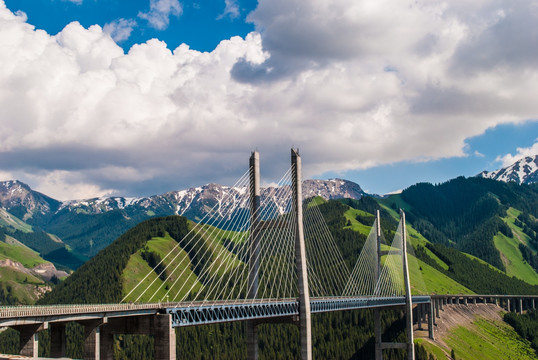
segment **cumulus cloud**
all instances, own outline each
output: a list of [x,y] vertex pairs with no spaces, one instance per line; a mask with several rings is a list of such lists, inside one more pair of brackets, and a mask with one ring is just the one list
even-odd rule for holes
[[164,30],[169,26],[170,16],[174,16],[179,17],[182,12],[182,7],[178,0],[150,0],[150,8],[149,12],[141,12],[137,15],[142,19],[149,21],[150,26],[158,30]]
[[525,148],[517,148],[517,152],[515,155],[509,154],[502,156],[497,157],[496,160],[497,162],[501,162],[503,167],[509,166],[521,159],[527,157],[533,157],[538,155],[538,137],[532,146]]
[[[12,14],[0,0],[0,169],[20,179],[32,179],[39,190],[56,188],[58,198],[69,198],[114,193],[125,195],[147,195],[213,181],[231,184],[246,168],[250,150],[260,149],[264,182],[277,180],[289,164],[289,146],[300,147],[306,177],[326,172],[359,169],[406,160],[424,160],[466,155],[465,140],[499,124],[531,121],[537,117],[538,67],[533,66],[532,53],[509,56],[482,62],[478,59],[484,48],[495,57],[514,31],[518,18],[525,22],[529,34],[538,31],[538,18],[533,2],[492,1],[407,3],[397,0],[366,1],[344,0],[261,0],[249,18],[255,25],[257,32],[223,41],[211,52],[197,52],[184,44],[172,51],[164,43],[155,39],[132,47],[126,55],[101,26],[84,27],[72,22],[54,37],[29,25],[24,17]],[[181,14],[179,1],[152,1],[145,19],[167,26],[169,16]],[[517,40],[533,45],[532,35],[524,35]]]
[[130,37],[131,33],[136,25],[137,25],[136,21],[132,19],[128,19],[120,18],[104,25],[103,31],[111,36],[113,40],[117,42],[121,42],[126,40]]

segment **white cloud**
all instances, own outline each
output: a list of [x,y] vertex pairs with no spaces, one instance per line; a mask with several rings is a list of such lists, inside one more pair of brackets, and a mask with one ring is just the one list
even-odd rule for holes
[[496,157],[496,161],[502,163],[502,167],[506,167],[511,165],[523,158],[528,156],[531,157],[538,155],[538,137],[535,142],[532,146],[525,148],[517,148],[517,152],[515,155],[509,154],[502,156]]
[[[516,30],[518,18],[523,20],[530,35],[538,30],[538,15],[530,3],[495,0],[407,3],[396,0],[369,1],[339,0],[260,0],[256,11],[250,17],[258,30],[244,39],[237,37],[221,42],[213,52],[200,53],[183,44],[172,52],[158,39],[133,46],[127,55],[99,25],[86,29],[74,22],[54,36],[38,30],[7,10],[0,1],[0,170],[34,181],[39,190],[55,188],[48,175],[58,184],[55,197],[72,198],[115,192],[125,195],[157,193],[212,181],[228,183],[245,170],[250,150],[259,148],[265,182],[275,181],[288,165],[289,146],[300,147],[306,177],[328,171],[358,169],[405,160],[423,160],[466,155],[465,140],[499,124],[528,121],[538,114],[538,66],[533,66],[533,53],[503,54],[503,47]],[[181,14],[179,2],[153,1],[146,17],[150,22],[153,14],[158,14],[164,27],[170,15]],[[478,61],[482,49],[498,57],[499,61]],[[526,34],[517,40],[535,44]]]
[[222,14],[220,14],[217,18],[217,19],[221,19],[227,17],[231,19],[235,19],[239,17],[240,13],[239,7],[236,1],[237,0],[225,0],[225,8]]
[[150,11],[145,13],[141,12],[137,15],[141,18],[147,20],[152,27],[158,30],[164,30],[169,26],[170,16],[174,16],[179,17],[182,12],[182,7],[178,0],[150,0]]
[[117,42],[121,42],[127,40],[130,36],[133,29],[137,24],[135,20],[129,19],[120,18],[104,25],[103,31],[111,36],[113,40]]

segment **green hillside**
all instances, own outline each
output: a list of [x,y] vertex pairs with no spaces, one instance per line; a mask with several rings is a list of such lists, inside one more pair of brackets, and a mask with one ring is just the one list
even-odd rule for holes
[[456,359],[467,360],[474,360],[478,359],[489,360],[504,360],[508,359],[527,360],[536,359],[536,351],[530,346],[529,342],[519,336],[512,326],[502,321],[487,319],[476,316],[475,318],[459,326],[449,330],[441,339],[442,343],[438,342],[434,343],[425,339],[416,339],[416,343],[420,344],[425,348],[427,352],[434,355],[436,359],[445,359],[450,355],[453,349]]
[[37,252],[23,245],[12,245],[4,242],[0,242],[0,260],[9,259],[19,262],[26,268],[32,268],[39,264],[48,262],[41,258]]
[[124,295],[124,283],[126,279],[124,272],[132,256],[145,247],[150,239],[169,236],[177,241],[182,238],[189,230],[189,225],[187,219],[177,216],[169,217],[157,218],[146,221],[136,226],[128,231],[86,263],[41,300],[41,303],[48,304],[77,303],[103,303],[120,302]]
[[19,230],[27,233],[33,231],[32,226],[28,225],[28,224],[9,213],[4,209],[0,207],[0,227],[6,227],[11,228],[15,230]]
[[0,266],[0,303],[13,305],[18,304],[34,304],[44,292],[47,291],[47,284],[41,279],[31,274],[28,269],[31,269],[40,264],[48,263],[47,261],[40,257],[38,253],[6,234],[4,242],[0,241],[0,262],[2,262],[2,266]]
[[5,305],[27,304],[31,304],[35,303],[46,289],[45,288],[45,283],[42,279],[38,278],[33,275],[11,268],[5,267],[0,267],[0,277],[2,281],[0,284],[0,304]]
[[[171,295],[183,297],[190,290],[197,292],[202,286],[195,273],[191,270],[192,264],[187,256],[185,251],[178,246],[176,241],[167,233],[165,237],[155,237],[148,241],[143,249],[141,249],[131,256],[122,274],[123,294],[128,294],[137,284],[143,280],[143,283],[130,294],[126,301],[134,301],[140,297],[140,302],[155,301],[166,301],[167,288],[172,288],[174,284],[178,282],[178,277],[181,276],[180,284],[186,284],[184,290],[180,293],[175,292]],[[161,279],[144,258],[143,253],[153,252],[158,255],[158,259],[164,259],[163,265],[166,266],[172,263],[172,259],[183,259],[179,262],[173,262],[178,270],[170,274],[170,270],[165,274],[164,279]],[[168,257],[165,256],[170,253]]]
[[[453,246],[459,250],[476,256],[486,261],[501,270],[505,270],[505,262],[495,243],[494,238],[499,232],[508,237],[513,236],[509,225],[500,218],[507,217],[507,210],[511,207],[534,217],[538,217],[538,185],[519,185],[512,183],[505,183],[483,178],[468,178],[460,177],[438,185],[423,183],[414,185],[403,191],[400,197],[409,205],[407,214],[408,220],[416,229],[432,242]],[[503,250],[510,251],[501,244]]]

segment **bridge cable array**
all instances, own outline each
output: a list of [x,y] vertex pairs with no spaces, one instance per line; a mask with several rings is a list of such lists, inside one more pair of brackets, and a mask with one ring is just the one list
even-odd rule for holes
[[[164,254],[160,260],[128,293],[122,301],[190,303],[199,302],[227,301],[244,303],[258,299],[295,298],[298,294],[295,252],[295,235],[297,231],[293,206],[291,185],[293,168],[289,168],[275,186],[264,190],[255,214],[250,213],[251,204],[250,191],[252,171],[245,172],[220,198],[199,222],[191,223],[191,230],[181,239],[176,239],[176,244]],[[342,296],[365,296],[376,297],[403,296],[402,255],[402,225],[398,226],[392,243],[389,247],[381,232],[382,264],[380,272],[377,267],[377,218],[374,223],[352,272],[348,267],[324,219],[315,197],[304,202],[303,218],[310,296],[315,297]],[[412,246],[408,245],[410,271],[419,292],[426,293]],[[142,251],[155,251],[151,245]],[[251,224],[251,219],[258,219],[257,224]]]

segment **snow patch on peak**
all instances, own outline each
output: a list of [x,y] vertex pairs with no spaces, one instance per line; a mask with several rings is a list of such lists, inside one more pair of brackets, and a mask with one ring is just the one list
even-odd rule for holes
[[538,154],[533,157],[528,156],[519,160],[513,164],[507,167],[490,172],[484,171],[476,176],[507,182],[515,182],[519,184],[529,184],[538,182]]

